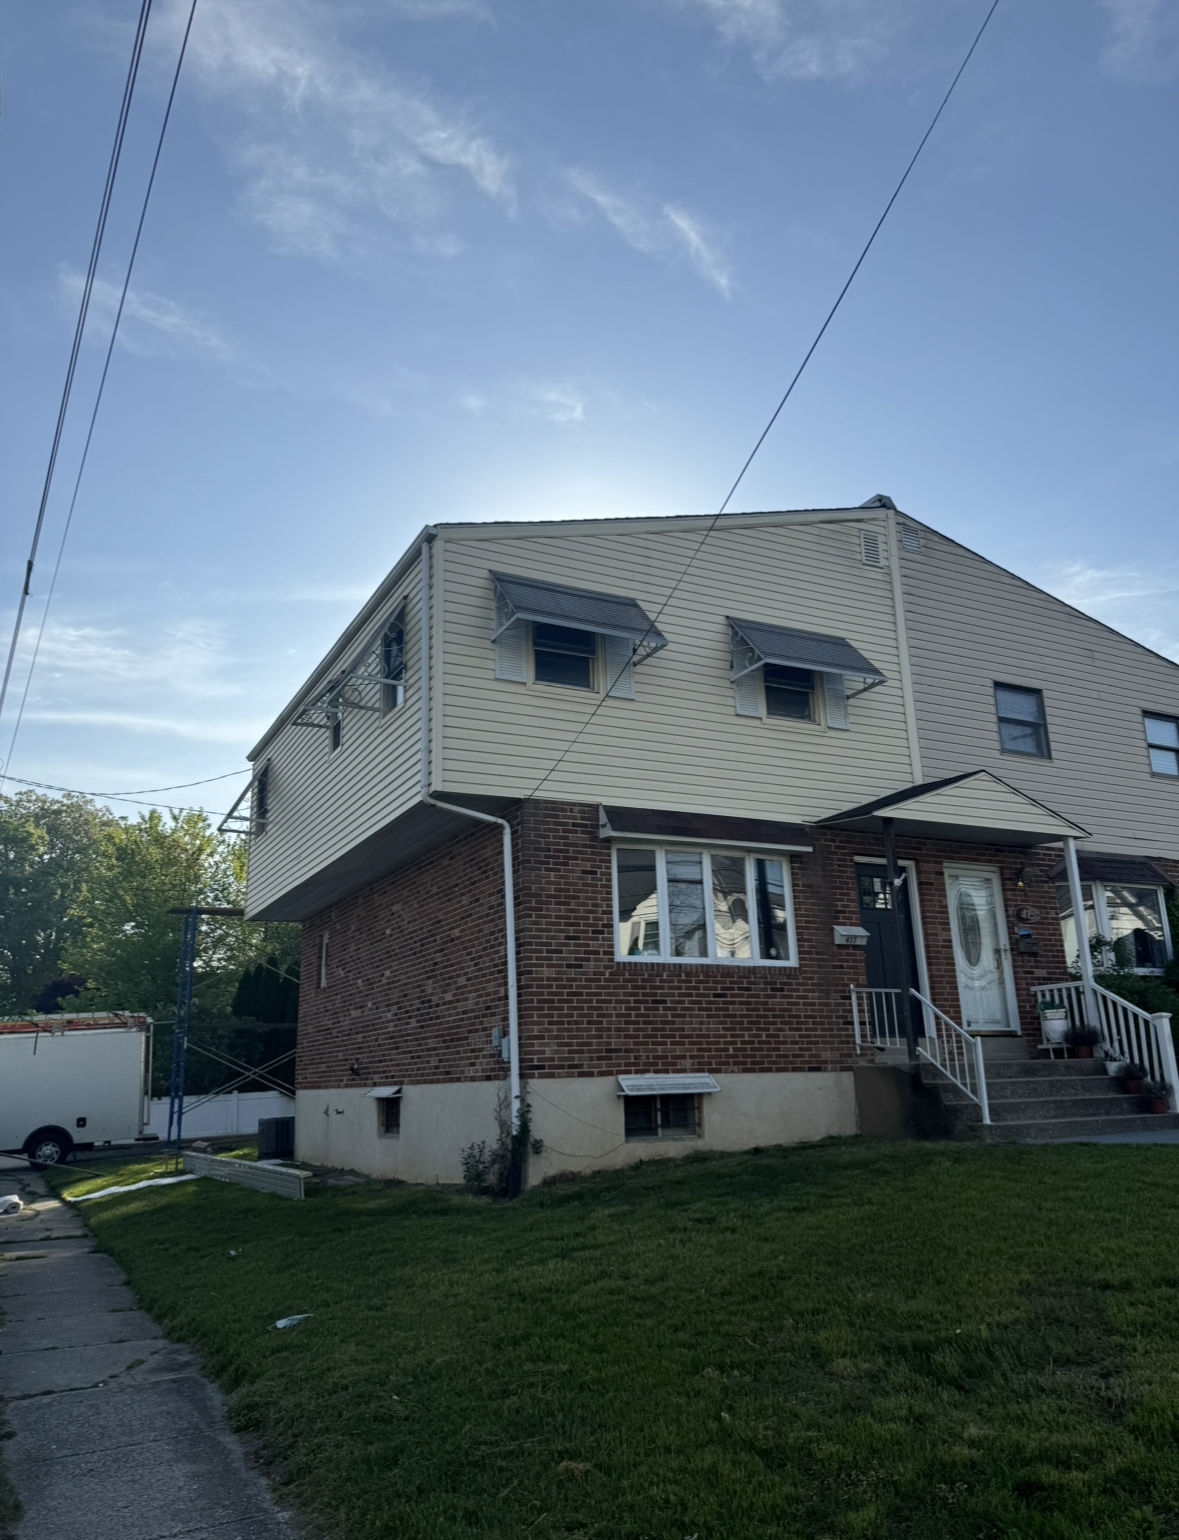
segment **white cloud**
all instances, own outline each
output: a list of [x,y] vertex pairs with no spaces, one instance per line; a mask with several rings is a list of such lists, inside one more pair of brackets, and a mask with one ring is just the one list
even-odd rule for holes
[[767,79],[826,80],[861,76],[883,54],[886,36],[896,24],[887,14],[890,7],[876,0],[752,0],[670,0],[679,10],[689,9],[710,22],[726,45],[745,49],[758,71]]
[[[443,226],[459,182],[511,213],[516,208],[510,161],[464,107],[436,103],[422,86],[400,79],[368,53],[345,46],[332,33],[342,14],[318,0],[203,0],[190,43],[191,69],[202,91],[231,103],[240,115],[231,153],[245,181],[241,204],[246,217],[265,231],[277,250],[329,262],[355,263],[373,257],[393,226],[416,251],[439,256],[454,255],[462,242]],[[417,16],[477,14],[479,7],[410,5]]]
[[[128,292],[120,323],[119,343],[133,353],[143,356],[204,356],[220,362],[230,362],[237,357],[237,349],[217,325],[199,313],[157,293],[131,288]],[[97,322],[105,342],[116,315],[121,289],[119,285],[102,280],[95,280],[90,305],[91,324]],[[76,312],[84,284],[83,275],[63,266],[58,272],[60,296]]]
[[1179,608],[1179,573],[1162,568],[1142,569],[1129,566],[1102,568],[1073,560],[1053,570],[1043,580],[1043,586],[1063,600],[1090,614],[1157,651],[1179,661],[1179,629],[1174,618]]
[[586,399],[576,387],[566,384],[534,384],[524,388],[521,394],[521,410],[524,415],[563,425],[578,424],[585,422]]
[[530,419],[566,426],[580,425],[587,420],[588,397],[582,388],[572,382],[538,381],[515,379],[507,381],[492,391],[470,388],[460,392],[456,400],[462,408],[476,417],[501,414],[520,419]]
[[595,207],[598,211],[634,249],[657,258],[685,257],[700,276],[715,286],[724,297],[729,298],[733,285],[732,276],[713,238],[708,234],[702,221],[679,206],[668,203],[657,206],[624,195],[610,188],[596,175],[580,168],[565,173],[569,184]]
[[1179,4],[1174,0],[1101,0],[1101,7],[1109,15],[1112,34],[1101,60],[1108,73],[1132,81],[1165,81],[1173,78],[1179,70]]

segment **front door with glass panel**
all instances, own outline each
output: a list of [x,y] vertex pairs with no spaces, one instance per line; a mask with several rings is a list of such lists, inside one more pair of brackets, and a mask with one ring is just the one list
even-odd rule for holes
[[962,1026],[976,1033],[1008,1032],[1018,1029],[1011,1006],[1013,992],[1010,960],[998,873],[986,867],[946,867],[946,878]]

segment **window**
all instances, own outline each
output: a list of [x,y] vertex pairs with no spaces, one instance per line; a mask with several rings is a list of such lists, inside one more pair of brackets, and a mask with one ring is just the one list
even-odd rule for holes
[[763,670],[766,716],[788,718],[801,721],[816,721],[814,673],[808,670],[765,663]]
[[1179,722],[1174,718],[1145,714],[1144,721],[1146,738],[1152,771],[1156,774],[1175,777],[1179,775]]
[[265,833],[269,816],[269,779],[270,767],[268,762],[262,769],[254,782],[252,796],[253,801],[251,826],[253,834],[260,835]]
[[380,646],[380,663],[382,679],[381,692],[381,707],[386,712],[395,709],[402,704],[404,697],[404,612],[399,612],[383,633]]
[[701,1098],[693,1095],[662,1095],[658,1096],[629,1096],[624,1099],[625,1138],[629,1140],[650,1139],[680,1139],[700,1136],[702,1129]]
[[597,637],[594,632],[545,623],[535,622],[533,628],[534,676],[537,682],[591,690],[595,688],[594,669],[598,650]]
[[1050,758],[1043,694],[1040,690],[995,683],[994,693],[1000,743],[1003,752],[1031,757]]
[[378,1127],[380,1135],[384,1137],[399,1137],[401,1129],[401,1097],[379,1097],[376,1103],[378,1111]]
[[[1165,967],[1171,951],[1162,891],[1154,887],[1092,881],[1082,883],[1086,936],[1090,943],[1099,935],[1112,943],[1112,949],[1102,949],[1105,955],[1094,959],[1096,966],[1128,968],[1137,972],[1158,973]],[[1077,933],[1068,884],[1057,883],[1057,896],[1066,956],[1070,965],[1075,967],[1078,956]]]
[[338,707],[330,719],[330,751],[334,753],[340,749],[342,742],[342,712]]
[[699,961],[767,965],[794,965],[795,957],[788,860],[736,851],[713,851],[672,846],[648,848],[617,847],[615,852],[617,957],[637,961]]

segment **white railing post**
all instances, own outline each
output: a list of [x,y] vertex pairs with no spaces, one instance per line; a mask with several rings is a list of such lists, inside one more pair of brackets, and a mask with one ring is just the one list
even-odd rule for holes
[[1179,1072],[1177,1068],[1171,1024],[1171,1012],[1152,1013],[1151,1019],[1154,1029],[1155,1043],[1162,1072],[1162,1078],[1167,1084],[1169,1098],[1172,1110],[1179,1110]]
[[984,1125],[990,1125],[989,1104],[986,1083],[982,1042],[980,1037],[975,1036],[973,1041],[976,1077],[977,1077],[978,1097],[981,1113],[981,1120]]
[[1074,918],[1074,927],[1078,948],[1078,964],[1081,977],[1087,1023],[1100,1025],[1097,1007],[1087,922],[1074,837],[1066,836],[1063,841],[1067,877]]

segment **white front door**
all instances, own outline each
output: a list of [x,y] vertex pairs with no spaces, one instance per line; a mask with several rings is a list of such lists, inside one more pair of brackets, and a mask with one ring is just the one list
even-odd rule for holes
[[945,870],[961,1013],[960,1025],[973,1032],[1005,1032],[1019,1029],[1013,1003],[1013,983],[998,871],[985,867],[947,865]]

